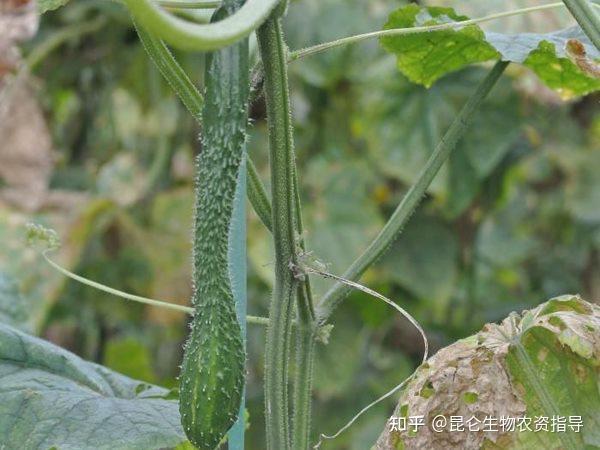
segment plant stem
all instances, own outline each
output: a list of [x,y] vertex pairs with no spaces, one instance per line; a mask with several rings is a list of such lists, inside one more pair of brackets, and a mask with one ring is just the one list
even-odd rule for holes
[[[431,155],[416,182],[407,193],[384,227],[363,253],[358,258],[345,272],[342,277],[352,281],[357,281],[361,276],[389,247],[399,234],[420,202],[427,189],[459,140],[464,134],[468,126],[479,106],[495,84],[507,66],[508,62],[499,61],[482,81],[463,107]],[[324,296],[317,310],[317,316],[320,323],[324,323],[336,307],[350,291],[350,287],[337,282]]]
[[303,286],[299,289],[298,314],[298,325],[295,330],[296,334],[296,371],[294,380],[293,401],[294,408],[293,412],[292,447],[297,450],[306,450],[309,445],[310,432],[311,400],[315,346],[316,342],[315,335],[316,330],[314,316],[310,311],[308,297],[302,290]]
[[197,122],[201,122],[202,109],[204,102],[203,97],[169,50],[163,41],[157,38],[134,20],[133,22],[139,38],[146,52],[159,71],[182,102]]
[[572,15],[577,21],[585,33],[589,38],[597,49],[600,51],[600,17],[593,7],[592,3],[586,0],[562,0]]
[[[297,308],[296,349],[296,362],[293,392],[293,409],[292,448],[299,450],[306,450],[309,444],[310,432],[311,402],[314,356],[316,341],[315,337],[316,327],[315,315],[310,278],[305,276],[303,282],[298,287]],[[293,186],[296,209],[297,234],[299,239],[299,246],[302,252],[306,251],[305,243],[303,235],[304,228],[301,210],[301,205],[297,170],[294,170]]]
[[[524,8],[503,12],[493,14],[479,18],[471,19],[459,22],[446,23],[442,24],[407,28],[400,28],[384,30],[379,30],[338,39],[330,42],[323,43],[303,49],[291,52],[288,60],[293,61],[303,57],[323,52],[330,49],[363,41],[368,39],[389,36],[412,34],[435,31],[457,28],[461,28],[468,25],[476,24],[512,16],[545,10],[559,8],[565,6],[560,2],[550,4]],[[566,0],[579,3],[585,0]]]
[[[199,91],[173,56],[164,42],[151,34],[134,22],[135,27],[141,42],[148,55],[173,90],[199,124],[201,122],[201,113],[204,100]],[[257,214],[266,227],[271,231],[271,206],[264,186],[261,181],[254,164],[249,157],[247,166],[248,174],[248,198]]]
[[286,52],[279,18],[274,14],[258,30],[257,35],[265,76],[265,94],[269,131],[272,200],[272,225],[275,248],[275,285],[270,307],[269,318],[270,322],[267,331],[265,379],[266,428],[267,448],[271,450],[290,450],[288,397],[287,392],[288,358],[291,326],[298,285],[289,266],[297,262],[295,235],[296,230],[295,199],[293,180],[295,171],[295,164],[287,73]]
[[162,9],[151,0],[123,0],[133,17],[137,21],[149,31],[170,44],[181,49],[206,51],[219,49],[232,44],[247,36],[259,27],[267,18],[280,0],[249,0],[235,13],[222,20],[208,24],[195,24],[179,18]]
[[[297,284],[296,298],[297,302],[298,324],[296,331],[296,361],[293,397],[293,410],[292,449],[304,449],[308,447],[312,382],[315,341],[315,314],[309,277],[305,277],[305,279],[301,284]],[[294,244],[298,235],[298,245],[301,250],[306,251],[303,236],[303,222],[297,172],[294,161],[293,146],[289,146],[289,152],[292,165],[293,175],[291,179],[294,204],[292,209],[295,214],[295,226]],[[266,193],[259,182],[256,172],[249,171],[250,175],[257,177],[249,182],[251,192],[250,199],[264,224],[272,231],[272,224],[267,215],[271,210]],[[281,30],[280,47],[285,50]],[[288,125],[290,136],[289,141],[292,142],[292,128]],[[287,78],[287,68],[283,67],[282,74]],[[267,96],[271,85],[266,84]],[[286,65],[285,58],[281,64]],[[285,55],[285,51],[281,52]]]
[[[296,330],[296,368],[293,397],[293,417],[292,444],[294,449],[303,449],[308,447],[310,424],[312,381],[315,341],[315,315],[310,280],[306,277],[304,283],[298,286],[297,298],[298,304],[298,326]],[[249,177],[249,188],[248,197],[259,217],[268,230],[272,230],[271,221],[271,206],[264,188],[251,161],[248,171]],[[302,237],[303,229],[297,173],[295,172],[294,181],[294,190],[297,230],[298,235]],[[304,239],[300,238],[300,247],[304,252],[305,248]]]
[[163,8],[184,9],[213,9],[218,7],[221,5],[221,1],[195,1],[173,0],[160,0],[155,2]]
[[254,163],[248,158],[247,170],[248,174],[248,198],[259,218],[268,230],[272,231],[272,209],[264,186],[261,181]]

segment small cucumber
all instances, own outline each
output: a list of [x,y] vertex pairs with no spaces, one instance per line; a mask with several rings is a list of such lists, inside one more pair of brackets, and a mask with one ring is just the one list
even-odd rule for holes
[[[189,440],[201,450],[211,450],[216,447],[236,420],[240,408],[245,374],[245,352],[239,323],[236,314],[228,258],[228,246],[235,194],[244,155],[246,135],[249,86],[248,42],[245,38],[237,44],[207,55],[205,78],[206,87],[203,120],[202,147],[197,162],[194,244],[194,286],[193,303],[195,310],[190,335],[186,344],[180,379],[180,410],[183,427]],[[213,20],[218,20],[234,12],[237,0],[225,2],[224,6],[215,13]]]

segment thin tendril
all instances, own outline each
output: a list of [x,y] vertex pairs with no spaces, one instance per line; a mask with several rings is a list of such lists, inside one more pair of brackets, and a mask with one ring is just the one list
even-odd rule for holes
[[[446,23],[435,25],[424,26],[405,28],[398,28],[374,31],[342,38],[332,41],[319,44],[292,52],[289,54],[289,62],[294,61],[303,57],[319,53],[334,48],[358,42],[372,38],[420,33],[425,32],[437,31],[462,27],[517,15],[564,7],[564,3],[559,2],[549,4],[512,10],[488,15],[483,17],[456,22]],[[593,6],[600,7],[600,4],[592,3]]]
[[[422,365],[427,359],[429,351],[429,345],[427,337],[423,329],[417,321],[404,309],[386,297],[379,293],[358,283],[352,281],[313,267],[303,265],[299,270],[301,272],[319,275],[323,277],[333,279],[381,300],[398,311],[418,330],[422,337],[424,345],[424,351],[421,363]],[[347,423],[334,434],[330,435],[321,434],[318,442],[314,445],[313,449],[319,449],[325,439],[334,439],[354,424],[355,421],[372,407],[392,395],[403,387],[412,377],[412,375],[406,379],[385,394],[369,404],[362,409]]]
[[193,315],[194,309],[190,307],[144,297],[131,294],[118,290],[97,282],[91,280],[76,274],[61,266],[52,260],[48,255],[49,250],[46,250],[41,253],[48,264],[58,271],[69,278],[104,292],[129,300],[150,305],[171,309]]
[[[76,274],[61,266],[50,258],[47,254],[53,249],[48,249],[41,252],[43,257],[49,265],[67,277],[78,282],[83,284],[124,299],[157,307],[179,311],[190,315],[194,315],[194,308],[174,303],[149,298],[132,294],[118,290]],[[247,316],[248,323],[263,325],[268,325],[268,318],[252,316]]]
[[340,429],[333,435],[320,434],[319,441],[312,448],[316,450],[320,448],[322,444],[324,439],[331,440],[337,438],[340,434],[347,430],[361,415],[380,402],[384,400],[392,395],[403,387],[406,383],[412,379],[414,375],[411,375],[402,382],[396,386],[385,394],[366,406],[362,409],[345,425]]

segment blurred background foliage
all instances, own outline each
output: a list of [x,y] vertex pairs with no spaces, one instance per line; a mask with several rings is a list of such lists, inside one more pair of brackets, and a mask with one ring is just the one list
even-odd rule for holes
[[[5,132],[0,151],[0,318],[132,377],[174,388],[188,319],[181,314],[128,303],[69,281],[49,268],[34,251],[25,247],[23,224],[32,220],[56,228],[65,242],[55,258],[77,273],[122,290],[184,304],[191,298],[190,270],[193,163],[201,132],[147,58],[121,5],[100,0],[81,0],[43,16],[37,36],[21,46],[22,59],[15,72],[0,73]],[[563,293],[579,293],[591,301],[600,299],[600,94],[564,102],[522,67],[511,67],[484,105],[472,127],[433,184],[423,204],[389,252],[363,278],[364,284],[389,296],[411,312],[425,326],[435,350],[478,330],[484,324]],[[335,273],[341,273],[375,235],[413,181],[435,145],[486,70],[476,66],[445,77],[428,90],[411,84],[395,69],[394,59],[374,41],[338,49],[290,64],[298,160],[310,250]],[[422,350],[418,334],[401,318],[362,293],[355,293],[336,311],[331,341],[320,346],[315,376],[314,432],[332,433],[358,410],[406,377],[420,360]],[[381,28],[389,12],[404,3],[390,0],[299,0],[291,3],[285,26],[291,50],[340,37]],[[266,316],[272,280],[273,258],[269,235],[249,207],[249,312]],[[248,401],[250,420],[247,449],[263,449],[262,385],[264,329],[249,328]],[[362,450],[373,444],[391,410],[392,401],[375,408],[327,448]],[[249,151],[268,185],[265,109],[261,98],[252,105]],[[486,29],[546,31],[570,24],[566,14],[554,11],[492,23]],[[469,2],[457,0],[438,2],[473,16],[542,2],[526,1]],[[202,54],[176,54],[190,76],[201,86]],[[323,293],[329,282],[314,279],[316,292]],[[8,301],[18,295],[22,302]]]

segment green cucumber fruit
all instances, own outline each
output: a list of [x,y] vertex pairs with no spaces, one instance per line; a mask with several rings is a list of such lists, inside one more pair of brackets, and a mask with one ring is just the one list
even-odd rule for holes
[[[194,286],[193,303],[195,310],[190,335],[186,344],[180,378],[180,410],[183,427],[189,440],[201,450],[211,450],[216,447],[236,420],[241,404],[245,373],[245,352],[233,296],[228,256],[228,246],[235,194],[244,155],[246,135],[249,84],[248,40],[244,39],[234,45],[207,55],[205,78],[206,87],[203,117],[202,147],[197,162],[196,197],[194,235]],[[215,13],[214,21],[234,12],[237,1],[229,1]]]

